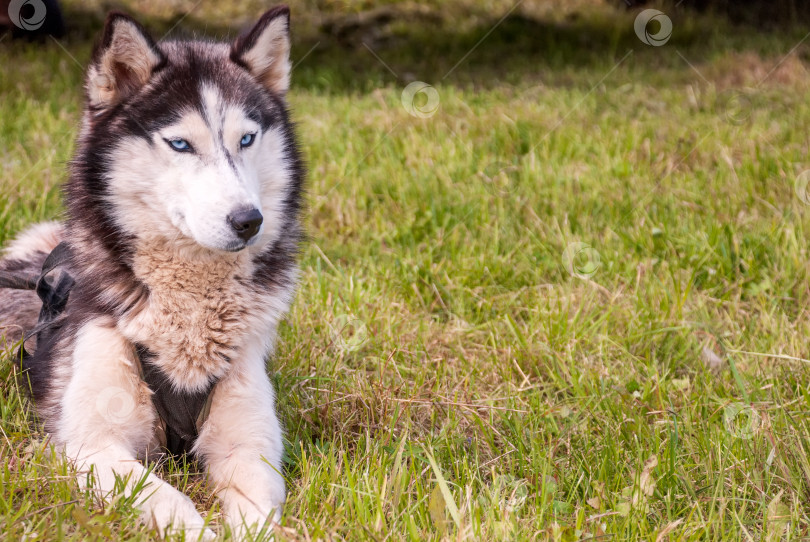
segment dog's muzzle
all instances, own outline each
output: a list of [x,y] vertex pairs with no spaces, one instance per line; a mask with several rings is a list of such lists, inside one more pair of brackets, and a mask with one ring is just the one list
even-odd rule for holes
[[247,243],[251,239],[258,233],[263,222],[263,217],[260,211],[255,208],[249,208],[245,209],[241,209],[231,213],[227,217],[228,222],[238,237]]

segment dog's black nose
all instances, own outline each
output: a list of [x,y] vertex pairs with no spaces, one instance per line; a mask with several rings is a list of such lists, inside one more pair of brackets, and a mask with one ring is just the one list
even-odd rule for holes
[[237,236],[246,241],[247,241],[257,234],[263,221],[263,217],[260,211],[254,208],[250,208],[236,211],[228,215],[227,219]]

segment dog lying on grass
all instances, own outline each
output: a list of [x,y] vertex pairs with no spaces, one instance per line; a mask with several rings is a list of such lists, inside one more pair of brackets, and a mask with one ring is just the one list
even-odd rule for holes
[[126,480],[126,492],[145,483],[136,500],[144,518],[163,534],[175,528],[213,537],[191,500],[151,472],[140,462],[164,451],[193,454],[201,461],[220,500],[225,521],[241,537],[250,528],[268,527],[280,519],[286,486],[281,473],[282,433],[275,411],[274,391],[264,368],[280,321],[293,299],[302,229],[300,223],[303,171],[285,101],[290,79],[289,9],[282,6],[269,11],[231,44],[200,41],[154,41],[140,24],[124,14],[110,13],[85,78],[86,101],[77,145],[65,191],[66,221],[35,225],[8,246],[0,268],[6,277],[18,277],[37,290],[0,289],[0,322],[10,339],[23,340],[22,365],[33,392],[36,409],[52,442],[106,495],[114,490],[117,476]]

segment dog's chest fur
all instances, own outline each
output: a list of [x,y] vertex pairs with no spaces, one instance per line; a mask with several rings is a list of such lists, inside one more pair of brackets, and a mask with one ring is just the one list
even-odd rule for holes
[[149,297],[144,307],[135,314],[123,318],[120,326],[125,336],[133,342],[146,346],[156,356],[153,360],[179,389],[200,390],[211,380],[223,376],[250,332],[251,314],[260,309],[256,290],[245,287],[245,279],[251,275],[253,267],[248,253],[220,253],[201,257],[198,252],[192,258],[165,244],[151,243],[139,247],[134,257],[133,270],[137,278],[149,287]]

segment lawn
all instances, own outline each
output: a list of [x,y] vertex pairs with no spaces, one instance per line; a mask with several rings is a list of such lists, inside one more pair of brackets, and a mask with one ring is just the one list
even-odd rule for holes
[[[810,41],[801,25],[759,30],[666,7],[673,35],[664,46],[646,45],[633,30],[636,11],[616,11],[603,2],[442,0],[428,6],[405,2],[351,2],[293,0],[294,72],[290,99],[308,166],[308,229],[299,292],[268,367],[277,388],[287,441],[288,502],[275,540],[709,540],[778,541],[810,538],[810,331],[807,235],[810,228],[810,92]],[[4,39],[0,44],[0,243],[31,223],[61,216],[60,194],[80,115],[82,72],[104,13],[100,2],[64,1],[73,29],[65,38],[34,44]],[[157,540],[156,534],[139,525],[129,498],[103,503],[74,483],[70,467],[49,449],[8,354],[0,359],[0,530],[8,540]],[[122,2],[160,36],[169,30],[222,37],[262,10],[259,2]],[[155,468],[194,498],[218,530],[219,513],[198,465],[168,461]]]

